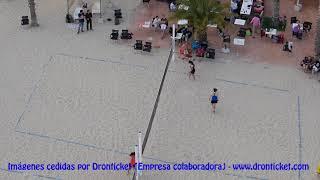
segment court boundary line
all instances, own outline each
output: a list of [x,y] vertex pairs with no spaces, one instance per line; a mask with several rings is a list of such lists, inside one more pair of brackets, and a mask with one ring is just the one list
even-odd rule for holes
[[[300,96],[298,96],[297,99],[297,113],[298,129],[298,138],[299,136],[298,150],[299,154],[298,155],[300,165],[302,162],[302,135],[301,118],[301,109]],[[298,179],[301,180],[302,180],[301,174],[301,170],[299,170],[298,173]]]
[[[230,80],[219,78],[215,78],[215,80],[228,83],[233,84],[235,84],[247,86],[255,87],[263,89],[276,91],[281,92],[289,93],[291,92],[287,89],[276,88],[268,86],[256,84],[254,83],[249,84],[249,83],[237,81]],[[174,70],[170,70],[169,68],[168,72],[180,74],[189,74],[185,72],[181,72]],[[197,76],[201,76],[198,74],[194,75]]]
[[249,86],[260,88],[270,90],[282,92],[290,93],[290,91],[286,89],[283,89],[271,87],[257,84],[250,84],[248,83],[235,81],[218,78],[215,78],[216,80],[225,82],[235,84],[237,84]]
[[148,66],[145,66],[136,64],[132,64],[119,61],[114,61],[108,58],[104,59],[96,58],[87,57],[83,56],[79,56],[70,54],[62,53],[58,53],[55,55],[76,58],[80,59],[80,61],[83,60],[91,61],[96,62],[101,62],[117,64],[128,66],[132,67],[141,68],[145,70],[148,69]]

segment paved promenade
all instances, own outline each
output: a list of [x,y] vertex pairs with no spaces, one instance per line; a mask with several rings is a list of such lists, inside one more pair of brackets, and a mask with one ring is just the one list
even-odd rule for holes
[[[132,178],[124,172],[40,171],[8,172],[7,163],[55,163],[59,162],[80,163],[98,162],[102,163],[121,162],[128,162],[130,153],[137,142],[137,132],[141,131],[145,135],[162,76],[170,50],[156,48],[151,54],[134,52],[131,46],[134,41],[111,42],[108,35],[115,26],[111,23],[100,25],[94,24],[94,31],[79,34],[64,22],[65,4],[63,0],[47,0],[37,1],[40,27],[32,29],[20,26],[20,16],[28,14],[27,4],[17,0],[1,0],[0,5],[0,41],[0,85],[0,179],[14,180],[54,179],[101,180],[109,179],[118,180],[128,180]],[[320,122],[317,117],[320,104],[320,83],[299,70],[289,67],[250,62],[238,56],[218,54],[215,60],[196,61],[196,81],[189,80],[187,74],[189,68],[186,62],[177,59],[171,62],[162,92],[158,108],[146,147],[144,157],[145,162],[156,163],[173,163],[185,161],[198,162],[220,162],[233,163],[262,162],[308,163],[311,171],[293,172],[276,172],[264,171],[238,172],[229,170],[214,173],[204,172],[145,172],[140,179],[145,180],[207,179],[228,180],[244,179],[297,180],[319,180],[315,173],[316,165],[320,162],[319,139]],[[211,113],[208,98],[213,87],[219,88],[220,98],[216,114]],[[126,28],[129,22],[124,19],[124,23],[118,29]]]

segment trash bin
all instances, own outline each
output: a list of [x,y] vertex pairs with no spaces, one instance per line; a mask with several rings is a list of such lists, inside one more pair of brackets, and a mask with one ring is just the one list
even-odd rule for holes
[[66,23],[73,23],[74,22],[73,17],[69,14],[67,14],[66,17]]
[[120,23],[120,19],[116,17],[115,18],[115,22],[114,20],[115,25],[119,25]]

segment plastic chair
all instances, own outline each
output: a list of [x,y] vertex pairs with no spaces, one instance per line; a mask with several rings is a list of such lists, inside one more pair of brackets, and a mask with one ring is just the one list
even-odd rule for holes
[[132,39],[132,33],[128,33],[130,32],[127,30],[122,30],[121,37],[121,39]]
[[117,18],[122,18],[122,16],[121,9],[116,9],[118,10],[114,10],[114,16]]
[[152,43],[150,42],[145,42],[143,49],[143,51],[150,52],[151,52],[152,47]]
[[118,40],[119,34],[119,30],[113,29],[111,34],[110,35],[110,39],[114,40]]
[[28,25],[29,23],[29,21],[28,16],[22,16],[21,25]]
[[206,52],[206,58],[215,59],[215,49],[209,48],[208,48]]
[[291,17],[291,24],[298,22],[297,21],[297,17]]
[[137,50],[143,50],[143,47],[142,40],[136,40],[136,43],[134,45],[134,49]]
[[304,22],[303,25],[303,31],[306,32],[310,32],[312,27],[312,23],[310,22]]

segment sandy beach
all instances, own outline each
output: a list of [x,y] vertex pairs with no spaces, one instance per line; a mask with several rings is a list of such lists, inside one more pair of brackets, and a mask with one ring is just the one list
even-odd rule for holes
[[[150,53],[135,52],[132,47],[135,40],[114,42],[109,39],[110,30],[128,28],[130,20],[125,18],[121,25],[116,26],[111,22],[100,24],[94,24],[94,31],[77,34],[73,26],[65,23],[65,2],[61,0],[48,0],[36,1],[40,27],[36,28],[21,27],[19,17],[29,14],[27,3],[19,0],[0,0],[0,60],[0,113],[1,117],[0,130],[0,180],[31,180],[38,179],[89,180],[128,180],[133,178],[123,171],[8,171],[8,163],[55,163],[59,162],[78,163],[92,163],[129,162],[129,154],[137,143],[137,133],[141,131],[145,135],[169,53],[169,49],[156,48]],[[320,83],[297,68],[268,64],[256,63],[232,54],[228,55],[217,53],[216,59],[212,60],[195,61],[196,71],[196,81],[189,80],[187,74],[189,68],[187,62],[177,59],[171,62],[164,84],[157,111],[144,153],[144,162],[149,163],[212,162],[233,164],[234,163],[268,162],[309,163],[310,171],[235,171],[229,170],[217,172],[179,171],[145,171],[139,180],[205,180],[209,179],[226,180],[247,179],[290,180],[315,180],[319,179],[315,172],[320,160],[320,122],[317,116],[320,105]],[[209,99],[213,87],[219,88],[220,98],[216,113],[212,115]],[[116,5],[129,10],[128,18],[138,3],[122,0]]]

